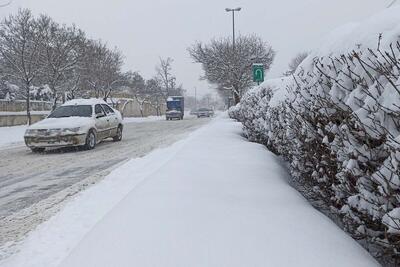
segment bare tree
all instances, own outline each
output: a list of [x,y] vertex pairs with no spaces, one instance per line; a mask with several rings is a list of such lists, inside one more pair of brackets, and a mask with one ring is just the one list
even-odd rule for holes
[[75,70],[82,54],[83,46],[85,39],[85,34],[74,26],[71,27],[61,26],[55,22],[48,16],[42,15],[38,20],[38,24],[42,45],[42,57],[41,57],[44,67],[41,77],[44,84],[48,84],[53,94],[53,110],[55,109],[57,101],[61,94],[63,102],[65,102],[65,95],[67,87],[71,86],[71,81],[77,83],[80,77],[74,77],[76,73]]
[[173,59],[169,57],[165,59],[161,58],[160,57],[160,62],[158,66],[156,67],[157,79],[159,79],[160,83],[161,86],[159,88],[164,96],[166,100],[170,94],[172,90],[176,89],[176,78],[172,73],[172,67]]
[[156,110],[156,115],[161,115],[161,107],[164,102],[165,104],[165,95],[162,90],[162,85],[159,79],[157,77],[151,79],[146,82],[146,89],[149,96],[149,100],[150,100],[149,104]]
[[125,82],[124,85],[128,87],[129,88],[129,92],[133,95],[141,94],[145,92],[145,87],[146,87],[145,83],[146,83],[145,79],[141,76],[139,72],[135,72],[129,71],[123,74]]
[[103,67],[102,71],[103,75],[102,75],[104,86],[102,91],[104,102],[110,97],[112,92],[120,85],[124,83],[124,78],[121,72],[121,68],[123,64],[123,57],[121,52],[116,49],[112,50],[109,50],[104,60],[102,67]]
[[120,84],[124,83],[124,78],[121,72],[121,68],[123,63],[122,55],[117,49],[111,50],[104,44],[100,41],[88,41],[86,46],[84,62],[84,66],[82,71],[85,82],[94,93],[95,97],[102,97],[105,101],[110,96],[112,91]]
[[27,110],[28,124],[31,124],[30,103],[30,89],[35,79],[36,79],[42,68],[39,58],[40,58],[40,37],[38,30],[37,23],[28,9],[20,9],[16,15],[10,15],[8,18],[4,19],[0,27],[0,49],[1,71],[4,76],[24,88]]
[[129,88],[129,92],[137,102],[139,104],[140,114],[141,112],[141,117],[144,117],[144,106],[146,102],[150,100],[151,95],[146,89],[146,82],[144,78],[137,72],[132,72],[130,71],[124,74],[125,80],[125,85]]
[[84,32],[79,29],[74,25],[68,26],[59,24],[44,14],[35,19],[29,10],[20,10],[16,15],[11,15],[0,24],[0,98],[9,99],[26,99],[28,120],[30,124],[30,100],[34,98],[38,100],[53,101],[53,110],[59,100],[65,101],[77,97],[95,97],[107,100],[114,91],[118,90],[131,95],[138,100],[143,108],[145,102],[151,102],[159,114],[162,106],[169,94],[180,95],[184,93],[183,86],[178,84],[176,78],[172,73],[172,58],[160,59],[156,77],[146,82],[137,72],[122,73],[123,56],[119,50],[110,48],[100,40],[87,39]]
[[188,49],[189,53],[196,63],[201,63],[205,74],[202,78],[207,80],[211,83],[216,84],[218,88],[231,90],[234,97],[235,103],[239,103],[241,97],[247,88],[253,84],[252,77],[252,70],[251,68],[254,63],[263,63],[265,70],[269,70],[274,58],[275,54],[271,47],[259,37],[255,35],[241,36],[236,40],[235,49],[232,46],[232,42],[231,38],[214,39],[209,44],[205,44],[198,42]]
[[291,60],[291,61],[288,66],[288,72],[287,70],[284,74],[284,76],[289,76],[293,75],[298,67],[304,60],[308,55],[310,53],[306,52],[302,52],[298,54]]

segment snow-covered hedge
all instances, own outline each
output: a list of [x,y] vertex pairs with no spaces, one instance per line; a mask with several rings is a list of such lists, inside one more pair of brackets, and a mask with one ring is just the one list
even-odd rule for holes
[[400,7],[391,8],[361,24],[348,25],[336,31],[300,65],[293,77],[269,81],[251,90],[244,96],[240,106],[230,114],[243,123],[245,133],[250,140],[264,144],[290,162],[291,173],[296,181],[307,189],[310,196],[323,203],[341,218],[346,230],[356,238],[364,240],[383,256],[392,257],[400,263],[400,93],[400,22],[398,18]]
[[229,116],[230,118],[234,118],[239,121],[241,121],[240,116],[241,106],[240,108],[241,104],[240,103],[235,106],[230,107],[228,111]]

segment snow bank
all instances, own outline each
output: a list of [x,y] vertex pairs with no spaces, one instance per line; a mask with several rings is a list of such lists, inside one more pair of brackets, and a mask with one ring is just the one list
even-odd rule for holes
[[[273,107],[277,106],[282,102],[286,100],[287,96],[287,86],[291,86],[293,83],[293,78],[291,77],[281,77],[279,78],[267,80],[260,85],[261,90],[271,90],[272,94],[271,98],[269,102],[269,106]],[[256,89],[251,89],[254,90],[258,90]]]
[[26,125],[22,125],[24,126],[4,127],[0,127],[0,148],[2,148],[13,145],[20,144],[22,145],[24,141],[23,136],[27,127]]
[[235,266],[379,266],[368,253],[329,220],[310,206],[286,181],[287,176],[278,159],[260,145],[248,142],[241,137],[240,125],[225,118],[218,118],[208,125],[194,133],[187,139],[164,150],[160,150],[141,159],[131,161],[112,173],[104,181],[84,192],[57,215],[31,234],[20,253],[1,265],[5,266],[58,266],[88,266]]
[[147,117],[125,117],[124,119],[124,123],[133,123],[148,122],[152,122],[156,121],[165,120],[165,117],[163,116],[149,116]]

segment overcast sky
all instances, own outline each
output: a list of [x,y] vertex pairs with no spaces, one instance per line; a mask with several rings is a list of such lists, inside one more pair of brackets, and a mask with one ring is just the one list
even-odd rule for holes
[[85,31],[89,37],[102,39],[111,46],[117,46],[125,56],[125,70],[139,71],[146,79],[154,75],[158,57],[172,57],[175,61],[173,67],[178,79],[191,94],[196,86],[200,95],[209,91],[208,83],[198,81],[202,72],[200,66],[192,63],[186,49],[196,40],[207,41],[214,37],[231,35],[231,16],[223,10],[227,7],[243,7],[242,11],[237,16],[237,31],[243,34],[256,33],[270,43],[277,53],[272,70],[267,74],[267,78],[274,78],[284,72],[291,58],[299,52],[309,50],[326,34],[338,26],[365,18],[387,6],[392,0],[249,0],[245,1],[207,0],[63,0],[13,0],[12,4],[0,11],[2,17],[22,7],[33,9],[34,14],[45,13],[53,17],[56,21],[69,24],[74,23]]

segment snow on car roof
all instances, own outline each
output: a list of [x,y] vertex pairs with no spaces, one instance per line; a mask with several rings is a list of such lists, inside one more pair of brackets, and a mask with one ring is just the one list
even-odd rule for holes
[[89,99],[76,99],[65,102],[62,106],[79,105],[88,105],[103,104],[107,104],[103,99],[91,98]]
[[185,97],[181,96],[169,96],[167,99],[167,101],[177,101],[178,99],[182,99]]

